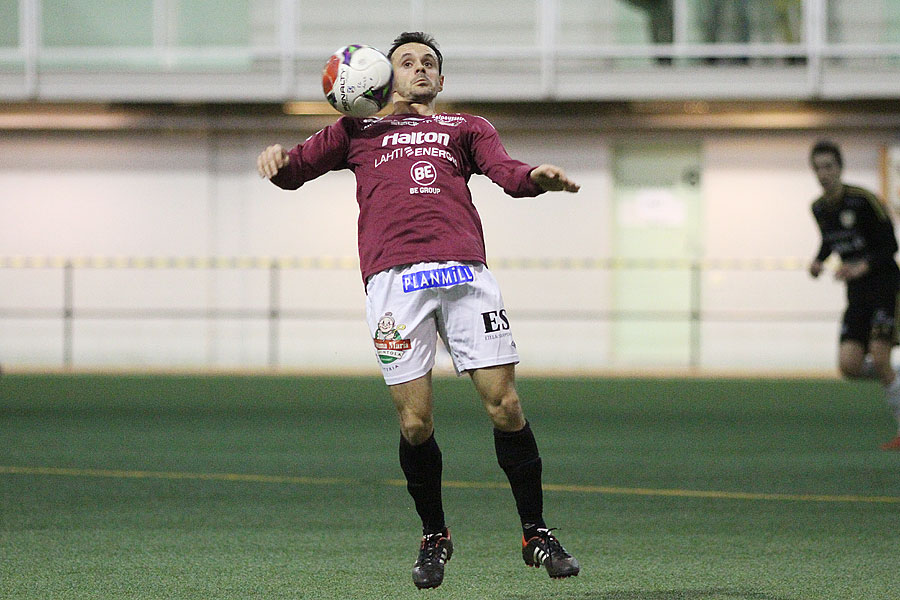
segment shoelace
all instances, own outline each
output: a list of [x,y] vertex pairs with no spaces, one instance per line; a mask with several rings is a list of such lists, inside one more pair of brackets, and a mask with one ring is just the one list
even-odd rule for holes
[[441,533],[428,535],[423,537],[422,543],[419,554],[420,562],[426,563],[429,562],[436,562],[437,558],[440,558],[439,554],[439,541],[445,536]]
[[545,540],[547,544],[549,553],[551,557],[556,556],[565,558],[570,556],[562,546],[558,539],[550,533],[557,528],[552,528],[548,529],[537,529],[538,536]]

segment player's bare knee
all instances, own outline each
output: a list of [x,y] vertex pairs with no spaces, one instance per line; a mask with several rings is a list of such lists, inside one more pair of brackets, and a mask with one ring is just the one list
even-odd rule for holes
[[401,415],[400,424],[401,432],[404,438],[413,446],[426,442],[433,432],[433,421],[429,418],[424,418],[414,415]]
[[847,364],[842,364],[838,366],[842,376],[848,379],[858,379],[863,378],[863,371],[861,365]]
[[489,415],[495,427],[504,431],[512,431],[520,429],[524,426],[524,417],[520,402],[517,394],[513,391],[497,398],[495,402],[486,402],[485,404]]
[[873,366],[873,371],[872,376],[878,380],[884,385],[886,386],[892,383],[895,377],[895,372],[893,367],[889,360],[885,361],[876,361]]

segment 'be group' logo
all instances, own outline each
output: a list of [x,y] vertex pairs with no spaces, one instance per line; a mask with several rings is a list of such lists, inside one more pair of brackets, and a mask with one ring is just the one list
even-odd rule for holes
[[433,165],[427,161],[419,161],[412,165],[410,173],[412,179],[420,186],[428,186],[434,183],[437,177],[437,172]]

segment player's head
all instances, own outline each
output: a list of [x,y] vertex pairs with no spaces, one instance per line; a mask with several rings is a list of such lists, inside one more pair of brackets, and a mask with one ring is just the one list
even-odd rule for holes
[[810,152],[810,160],[811,166],[820,184],[827,195],[833,195],[838,193],[842,187],[841,178],[843,163],[841,151],[835,143],[827,140],[822,140],[815,143]]
[[422,32],[404,32],[395,38],[387,56],[390,60],[398,48],[408,43],[419,43],[430,47],[437,61],[438,73],[442,73],[442,66],[443,58],[437,43],[432,35]]
[[405,32],[396,38],[388,54],[393,68],[393,80],[392,101],[424,105],[432,105],[437,95],[442,89],[443,84],[442,67],[442,56],[433,37],[421,32]]
[[843,168],[843,161],[842,154],[839,147],[833,142],[829,140],[820,140],[814,144],[810,152],[810,162],[813,163],[817,155],[830,155],[836,163],[838,167]]

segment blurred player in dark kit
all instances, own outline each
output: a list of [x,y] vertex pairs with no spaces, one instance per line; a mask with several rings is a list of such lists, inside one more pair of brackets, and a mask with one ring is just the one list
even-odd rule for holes
[[809,273],[816,278],[822,273],[824,260],[832,253],[839,254],[842,263],[835,273],[836,279],[846,282],[847,304],[842,323],[839,350],[839,370],[846,378],[870,378],[879,380],[884,388],[887,400],[898,423],[898,435],[880,447],[885,450],[900,450],[900,379],[891,364],[891,352],[897,341],[896,307],[900,290],[900,271],[894,257],[898,247],[892,223],[885,207],[874,194],[860,187],[845,184],[842,180],[843,158],[839,147],[830,141],[820,141],[813,146],[810,155],[811,165],[824,193],[812,204],[812,211],[821,233],[822,241],[819,251],[809,266]]

